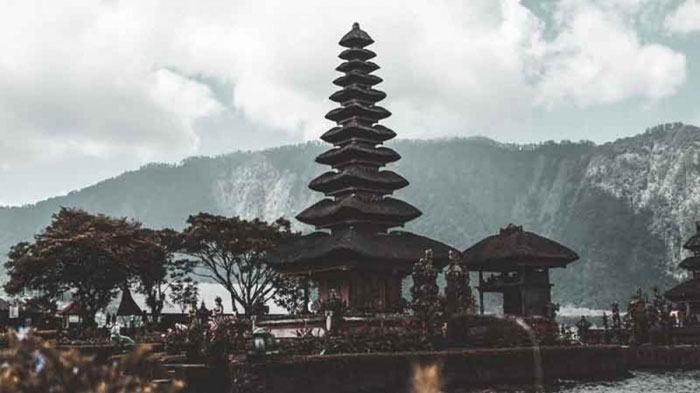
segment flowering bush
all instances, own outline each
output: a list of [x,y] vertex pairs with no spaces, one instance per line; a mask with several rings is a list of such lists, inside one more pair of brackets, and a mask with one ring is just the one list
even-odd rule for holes
[[168,393],[183,392],[184,384],[178,380],[164,385],[155,384],[151,378],[157,373],[158,363],[148,356],[149,350],[148,346],[140,346],[124,357],[110,365],[96,364],[91,357],[81,355],[77,350],[59,351],[48,344],[35,337],[25,330],[9,334],[9,349],[4,351],[0,356],[2,363],[0,367],[0,390],[4,393],[70,393],[74,392],[89,393],[122,393],[133,392]]
[[413,299],[411,303],[412,317],[412,325],[413,329],[418,330],[424,337],[421,341],[436,341],[441,334],[442,327],[446,321],[445,314],[445,298],[439,295],[439,288],[436,280],[438,272],[434,267],[432,250],[426,250],[424,257],[414,264],[412,273],[413,285],[411,288],[411,292]]

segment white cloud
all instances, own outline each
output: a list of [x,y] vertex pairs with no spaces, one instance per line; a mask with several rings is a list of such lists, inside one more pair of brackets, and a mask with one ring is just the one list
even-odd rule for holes
[[168,41],[156,36],[168,34],[168,28],[161,31],[150,31],[157,18],[142,9],[139,13],[128,12],[117,3],[73,2],[73,6],[28,1],[14,3],[0,15],[0,120],[0,164],[10,167],[27,165],[37,161],[50,161],[58,157],[74,154],[107,157],[128,152],[141,160],[178,158],[196,151],[197,139],[191,123],[198,118],[216,113],[220,108],[206,85],[166,68],[169,64],[161,52]]
[[542,60],[543,72],[538,91],[538,101],[551,107],[570,100],[580,106],[614,103],[633,98],[639,98],[652,102],[675,93],[685,80],[685,56],[659,44],[643,44],[633,27],[633,16],[641,10],[632,6],[640,2],[629,1],[628,7],[615,8],[615,3],[605,2],[599,5],[595,1],[561,1],[554,15],[558,36],[548,45],[548,50]]
[[673,12],[666,16],[665,21],[665,27],[671,32],[685,34],[700,31],[700,0],[684,0]]
[[[377,63],[384,68],[377,73],[387,81],[379,86],[389,94],[385,106],[396,115],[386,122],[402,136],[423,137],[489,131],[497,138],[508,131],[502,122],[528,113],[536,104],[554,108],[572,102],[582,107],[638,99],[648,104],[673,94],[685,80],[685,56],[663,45],[644,42],[637,34],[632,16],[642,13],[647,0],[618,0],[613,3],[562,0],[554,5],[553,38],[545,38],[545,21],[515,0],[444,1],[415,0],[408,7],[405,1],[240,1],[79,1],[66,3],[30,1],[12,2],[0,16],[0,166],[18,166],[30,161],[70,155],[105,156],[131,154],[139,160],[174,159],[197,152],[197,121],[235,110],[263,128],[279,129],[312,140],[332,125],[322,117],[333,105],[327,98],[333,90],[338,40],[356,20],[376,39]],[[233,89],[233,108],[224,107],[204,80],[211,80]]]

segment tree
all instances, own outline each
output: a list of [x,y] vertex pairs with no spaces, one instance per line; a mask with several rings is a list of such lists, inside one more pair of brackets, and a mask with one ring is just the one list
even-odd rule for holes
[[256,219],[250,221],[234,217],[230,218],[203,213],[197,215],[190,216],[187,221],[188,226],[182,231],[181,252],[194,258],[203,270],[194,274],[209,278],[224,286],[230,294],[233,307],[239,305],[247,316],[259,312],[261,306],[273,298],[282,276],[266,263],[266,257],[283,239],[298,235],[290,231],[290,221],[281,218],[272,224]]
[[185,313],[189,307],[197,306],[196,305],[199,293],[197,283],[193,281],[173,282],[173,288],[170,294],[170,301],[179,307],[182,313]]
[[179,234],[171,229],[154,230],[148,229],[142,229],[138,234],[137,244],[139,248],[135,254],[135,258],[129,262],[132,281],[136,283],[136,291],[144,295],[146,304],[150,310],[153,322],[158,321],[167,300],[168,294],[175,303],[192,301],[192,294],[196,302],[196,284],[190,275],[193,265],[189,260],[176,258],[175,254],[179,247]]
[[445,301],[439,294],[439,288],[436,281],[437,273],[433,263],[433,251],[429,249],[425,251],[425,256],[414,264],[412,273],[413,283],[411,290],[412,297],[411,308],[413,312],[413,319],[421,334],[425,339],[430,340],[440,334],[444,318]]
[[35,237],[34,242],[21,242],[12,247],[9,256],[9,260],[5,264],[9,277],[4,290],[9,294],[16,295],[30,290],[38,293],[37,300],[53,304],[63,293],[71,293],[74,300],[79,303],[84,325],[89,326],[94,325],[94,318],[97,311],[106,307],[116,294],[119,287],[125,283],[130,272],[126,262],[135,258],[135,251],[143,247],[135,242],[141,225],[137,222],[128,221],[124,218],[113,218],[100,214],[94,215],[78,209],[61,208],[59,212],[53,215],[51,224]]
[[276,290],[274,298],[275,304],[288,310],[291,315],[298,315],[308,313],[307,307],[310,300],[310,292],[314,284],[306,277],[290,277],[280,277],[276,285]]

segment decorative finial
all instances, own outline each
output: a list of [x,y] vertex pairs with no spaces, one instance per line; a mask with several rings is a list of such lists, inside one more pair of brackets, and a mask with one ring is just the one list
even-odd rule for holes
[[360,27],[358,22],[354,22],[352,26],[352,29],[359,29]]
[[509,223],[507,227],[503,228],[500,229],[499,234],[506,234],[506,235],[517,232],[522,232],[523,228],[522,226],[517,226],[512,223]]

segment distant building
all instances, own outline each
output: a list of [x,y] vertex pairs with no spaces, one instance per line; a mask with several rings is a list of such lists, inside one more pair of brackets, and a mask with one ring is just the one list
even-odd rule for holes
[[[503,294],[503,314],[523,316],[541,316],[552,317],[554,312],[551,297],[551,283],[549,277],[549,268],[564,267],[579,258],[574,251],[554,241],[530,232],[524,231],[522,227],[509,224],[506,228],[502,228],[499,234],[485,238],[463,252],[463,262],[470,270],[479,272],[479,281],[480,311],[484,313],[484,293],[493,292]],[[495,273],[484,280],[484,272]]]
[[696,222],[696,234],[689,238],[684,245],[683,248],[690,251],[692,255],[684,259],[678,266],[689,271],[691,275],[689,280],[681,283],[668,291],[664,294],[667,299],[673,302],[682,314],[683,324],[700,324],[700,222]]
[[311,181],[309,188],[325,194],[326,198],[306,209],[297,216],[298,221],[317,227],[317,231],[282,246],[271,261],[281,273],[307,277],[319,283],[319,298],[326,301],[333,292],[342,298],[350,308],[360,311],[391,311],[401,303],[401,280],[411,272],[412,266],[424,253],[426,249],[432,249],[435,263],[439,268],[447,264],[450,247],[440,242],[404,231],[389,230],[399,227],[421,215],[420,211],[408,203],[389,196],[397,190],[405,187],[410,183],[396,172],[382,169],[385,165],[400,160],[398,152],[380,145],[396,136],[393,131],[377,122],[390,116],[391,112],[375,104],[386,97],[385,93],[373,88],[383,80],[371,73],[380,67],[370,60],[377,55],[366,47],[375,42],[355,23],[350,31],[338,43],[345,48],[338,57],[345,61],[335,69],[345,74],[332,82],[343,88],[329,97],[341,106],[330,111],[325,117],[338,125],[322,135],[321,139],[335,146],[318,156],[315,161],[333,168]]

